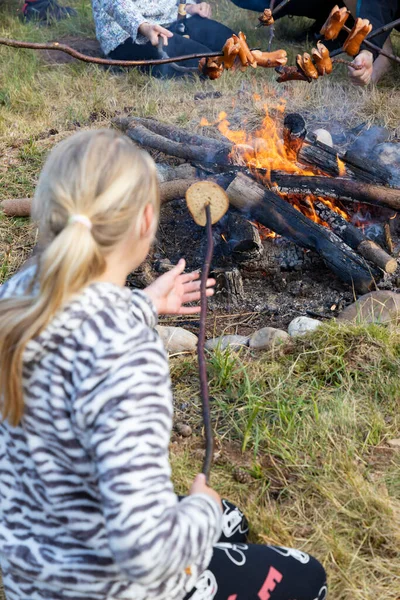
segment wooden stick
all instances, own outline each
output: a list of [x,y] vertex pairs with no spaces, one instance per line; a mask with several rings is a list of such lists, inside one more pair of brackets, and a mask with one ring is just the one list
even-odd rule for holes
[[[88,63],[109,66],[127,67],[150,66],[175,63],[188,60],[192,60],[204,58],[210,58],[223,55],[222,51],[218,52],[198,53],[158,59],[144,60],[115,60],[89,56],[82,53],[65,44],[57,42],[45,43],[38,43],[21,41],[7,38],[0,38],[0,45],[17,48],[39,50],[59,51],[68,54],[78,60]],[[259,48],[253,48],[250,50],[256,50]]]
[[397,26],[398,25],[400,25],[400,18],[399,18],[377,29],[372,31],[367,37],[367,41],[387,31],[391,30]]
[[0,38],[0,45],[4,45],[10,47],[39,50],[60,51],[70,55],[78,60],[89,63],[111,66],[129,67],[148,66],[166,64],[188,60],[199,59],[206,57],[224,56],[222,52],[197,53],[173,57],[159,59],[130,61],[126,60],[118,60],[106,59],[98,57],[93,57],[83,54],[69,46],[58,42],[46,43],[38,43],[28,42],[5,38]]
[[240,172],[229,186],[227,191],[231,204],[250,218],[258,222],[302,247],[316,251],[323,259],[329,268],[341,279],[355,288],[359,293],[365,293],[374,287],[375,279],[380,276],[378,270],[371,268],[360,255],[355,252],[334,233],[327,228],[312,221],[302,214],[286,201]]
[[272,172],[271,179],[281,193],[290,194],[313,195],[353,202],[387,207],[396,211],[400,211],[400,189],[398,189],[375,185],[340,177],[308,176],[287,175],[281,172]]
[[[397,63],[400,63],[400,58],[395,55],[391,53],[387,52],[378,46],[369,41],[368,36],[363,42],[364,45],[371,50],[375,51],[384,56]],[[331,58],[340,54],[344,52],[343,48],[339,48],[331,53]],[[352,30],[345,25],[342,29],[348,33]],[[371,32],[372,34],[375,32]]]
[[274,15],[276,14],[284,8],[291,0],[281,0],[283,1],[272,10],[272,14]]
[[207,234],[207,249],[202,271],[200,293],[201,291],[201,303],[200,324],[197,349],[198,355],[198,362],[203,415],[203,421],[205,429],[206,448],[202,471],[206,475],[207,483],[209,480],[211,467],[213,456],[213,451],[214,445],[209,402],[209,393],[204,345],[205,345],[206,324],[207,306],[207,285],[213,252],[214,245],[212,231],[212,224],[210,207],[208,203],[206,206],[206,214],[207,222],[206,226]]
[[340,215],[332,210],[321,201],[314,201],[313,206],[318,216],[329,225],[332,230],[336,234],[350,247],[357,251],[362,256],[377,266],[385,272],[391,274],[395,272],[397,268],[397,261],[378,245],[363,234],[362,230],[347,221]]

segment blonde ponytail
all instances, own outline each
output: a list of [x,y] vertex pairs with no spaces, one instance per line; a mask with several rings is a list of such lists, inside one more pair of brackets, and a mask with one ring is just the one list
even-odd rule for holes
[[39,257],[34,289],[28,295],[0,300],[0,392],[2,417],[15,426],[20,422],[24,409],[22,385],[23,377],[23,354],[28,342],[39,335],[62,306],[73,296],[101,275],[106,269],[106,257],[127,234],[133,223],[137,223],[136,235],[139,236],[140,219],[147,204],[152,204],[157,218],[159,211],[159,194],[155,166],[150,157],[136,148],[129,139],[111,130],[81,132],[58,145],[50,155],[40,177],[32,207],[32,217],[38,221],[41,252]]

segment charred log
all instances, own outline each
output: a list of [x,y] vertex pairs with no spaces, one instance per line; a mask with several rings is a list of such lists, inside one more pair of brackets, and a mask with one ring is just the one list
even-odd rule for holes
[[346,171],[346,176],[368,183],[387,185],[391,184],[392,176],[388,170],[365,158],[361,161],[352,155],[339,155],[338,151],[316,140],[314,141],[307,140],[303,145],[298,154],[298,161],[302,163],[316,168],[322,172],[335,177],[341,176],[338,160],[338,156],[345,165]]
[[356,202],[389,208],[396,211],[400,211],[400,189],[392,188],[360,182],[345,178],[317,176],[305,176],[289,175],[279,172],[272,172],[271,179],[281,193],[288,194],[299,194],[304,195],[311,194],[324,197],[338,199],[344,201]]
[[373,287],[375,279],[380,275],[377,270],[370,268],[366,261],[355,252],[330,230],[313,222],[280,197],[273,193],[243,174],[238,174],[227,190],[231,204],[246,214],[252,219],[262,224],[271,230],[291,240],[300,246],[317,252],[324,260],[327,265],[340,279],[353,286],[359,293],[365,293]]
[[128,118],[114,120],[114,124],[122,130],[135,142],[147,148],[161,152],[165,154],[185,159],[192,162],[226,164],[230,163],[229,156],[233,147],[230,142],[222,140],[221,141],[195,134],[181,128],[160,123],[149,119]]
[[262,244],[258,230],[256,227],[239,213],[231,211],[228,214],[224,224],[225,233],[224,237],[229,247],[229,251],[233,253],[238,261],[243,261],[250,260],[261,254],[262,250]]
[[374,241],[370,240],[363,234],[362,230],[347,221],[337,213],[321,202],[317,201],[313,205],[317,214],[323,221],[327,223],[333,232],[337,235],[351,248],[355,250],[362,256],[374,264],[387,273],[393,274],[397,268],[397,261],[378,245]]

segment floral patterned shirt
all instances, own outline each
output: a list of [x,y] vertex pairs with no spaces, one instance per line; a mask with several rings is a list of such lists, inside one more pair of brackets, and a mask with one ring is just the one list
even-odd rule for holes
[[[95,23],[97,38],[105,55],[109,53],[130,38],[140,44],[146,43],[148,39],[138,33],[138,28],[144,22],[161,25],[168,25],[177,19],[178,4],[176,0],[92,0],[93,15]],[[187,4],[194,4],[196,0],[188,0]]]

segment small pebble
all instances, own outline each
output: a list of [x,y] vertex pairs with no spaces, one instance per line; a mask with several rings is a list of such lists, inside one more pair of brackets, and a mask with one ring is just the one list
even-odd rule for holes
[[389,446],[397,450],[400,450],[400,438],[396,438],[398,439],[393,439],[388,441]]
[[219,337],[215,338],[212,338],[206,341],[205,345],[205,349],[210,351],[216,349],[225,350],[228,346],[232,348],[248,347],[249,343],[249,337],[245,336],[235,335],[227,335]]
[[266,327],[257,331],[250,337],[249,344],[250,348],[257,349],[268,349],[276,345],[284,344],[290,337],[288,333],[282,330],[270,327]]
[[291,337],[300,336],[316,330],[322,323],[321,321],[307,317],[298,317],[293,320],[290,324],[288,328],[288,332]]
[[181,327],[157,326],[156,329],[159,334],[168,353],[173,354],[183,352],[194,352],[196,349],[198,340],[197,336]]
[[317,141],[318,141],[332,148],[333,146],[333,142],[331,134],[326,129],[320,128],[313,132],[316,137]]
[[184,423],[178,422],[175,426],[175,431],[176,429],[177,433],[183,437],[190,437],[192,434],[192,429],[189,425]]

